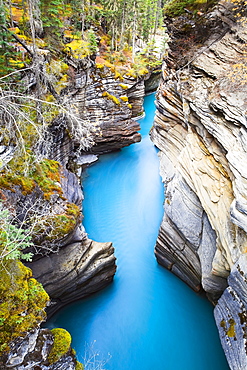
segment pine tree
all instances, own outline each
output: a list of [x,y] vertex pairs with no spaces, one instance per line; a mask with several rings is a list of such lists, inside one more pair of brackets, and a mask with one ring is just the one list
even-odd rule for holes
[[0,76],[2,76],[12,71],[13,69],[10,64],[9,58],[10,59],[13,55],[13,51],[10,42],[11,44],[11,34],[8,32],[7,27],[8,8],[5,5],[3,0],[0,0]]
[[43,25],[44,31],[46,35],[61,36],[61,31],[63,27],[63,24],[61,20],[61,15],[63,14],[64,8],[64,1],[62,0],[41,0],[40,3],[41,19],[43,23]]

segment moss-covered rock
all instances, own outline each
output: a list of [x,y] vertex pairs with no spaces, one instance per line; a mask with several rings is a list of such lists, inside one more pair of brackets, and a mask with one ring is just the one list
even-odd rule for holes
[[83,364],[78,361],[77,361],[75,370],[84,370],[84,368]]
[[50,364],[52,364],[56,362],[70,350],[71,342],[71,335],[64,329],[60,328],[56,328],[51,330],[52,333],[54,337],[54,340],[52,348],[48,357],[48,360]]
[[49,298],[42,285],[33,278],[31,270],[23,265],[19,260],[10,260],[1,265],[0,274],[0,295],[1,299],[0,304],[0,355],[9,350],[10,342],[17,338],[25,336],[27,332],[39,326],[40,324],[46,317],[45,308],[48,302]]
[[44,195],[44,199],[50,199],[50,196],[55,192],[61,195],[62,191],[61,187],[59,183],[60,179],[60,164],[56,161],[48,159],[44,159],[40,162],[36,162],[29,168],[28,173],[25,173],[25,161],[14,158],[9,164],[9,168],[8,171],[4,170],[1,172],[0,183],[0,188],[8,189],[15,193],[15,186],[20,186],[23,195],[30,194],[34,189],[37,185],[40,188]]
[[44,216],[41,221],[34,229],[34,233],[36,236],[36,242],[38,239],[43,242],[47,241],[51,241],[60,240],[68,235],[73,232],[77,225],[79,220],[81,219],[81,212],[79,207],[75,203],[66,202],[65,205],[64,211],[60,213],[54,215]]
[[167,16],[174,17],[178,16],[187,12],[188,14],[188,11],[195,14],[199,11],[205,11],[207,10],[215,4],[216,4],[216,0],[204,1],[206,0],[172,0],[165,4],[164,9],[164,14]]

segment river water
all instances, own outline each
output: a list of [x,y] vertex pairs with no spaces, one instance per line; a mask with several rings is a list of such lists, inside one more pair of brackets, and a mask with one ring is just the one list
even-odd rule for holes
[[72,304],[63,309],[49,321],[49,327],[63,327],[72,334],[74,348],[80,361],[87,363],[86,369],[131,370],[229,370],[221,347],[213,317],[213,307],[205,298],[195,293],[176,277],[157,264],[153,251],[163,213],[163,187],[159,174],[159,162],[156,150],[150,140],[148,133],[153,121],[154,111],[154,95],[150,95],[145,98],[146,117],[140,121],[142,128],[142,142],[130,146],[118,152],[101,156],[99,161],[88,169],[83,183],[85,199],[83,203],[84,225],[90,238],[100,242],[113,241],[118,268],[114,281],[109,287],[87,299]]

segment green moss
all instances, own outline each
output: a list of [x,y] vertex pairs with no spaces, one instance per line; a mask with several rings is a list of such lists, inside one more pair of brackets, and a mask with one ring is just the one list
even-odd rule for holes
[[46,318],[45,309],[49,298],[47,294],[40,283],[33,279],[31,270],[23,265],[19,260],[9,260],[1,267],[0,274],[0,295],[1,299],[0,308],[0,355],[9,350],[9,345],[15,338],[25,336],[27,332],[36,327]]
[[49,354],[48,359],[49,363],[52,364],[59,360],[59,359],[69,351],[71,344],[71,335],[64,329],[60,328],[56,328],[51,330],[52,333],[54,337],[54,342],[51,350]]
[[221,320],[220,325],[222,328],[226,328],[226,325],[225,320]]
[[[64,213],[45,217],[43,221],[36,227],[34,231],[36,235],[44,235],[44,240],[50,240],[61,239],[73,231],[77,223],[81,213],[80,209],[77,205],[68,202],[66,205],[66,209]],[[47,235],[48,228],[51,230]]]
[[62,194],[62,191],[60,185],[58,184],[60,181],[60,166],[59,162],[52,160],[44,159],[44,160],[36,164],[35,169],[32,175],[32,176],[34,180],[44,193],[45,199],[49,199],[52,193],[55,192]]
[[50,199],[51,194],[56,192],[62,195],[62,190],[60,184],[60,165],[57,161],[45,159],[40,162],[34,163],[32,167],[30,164],[30,169],[27,175],[23,175],[25,162],[14,159],[9,163],[9,172],[3,171],[1,172],[0,183],[0,188],[4,188],[9,189],[14,192],[15,191],[14,187],[15,185],[20,186],[23,195],[29,194],[34,190],[35,186],[39,186],[42,191],[43,191],[45,199]]
[[171,17],[175,17],[181,15],[185,13],[185,9],[196,12],[197,11],[201,10],[206,11],[209,7],[213,6],[216,2],[215,0],[208,0],[210,1],[202,0],[171,0],[171,1],[167,3],[164,7],[164,14]]
[[83,364],[77,361],[76,363],[76,367],[75,370],[84,370],[84,368]]
[[230,337],[234,337],[236,336],[235,327],[236,324],[234,320],[233,319],[229,319],[231,320],[228,320],[229,325],[230,325],[228,329],[226,334]]

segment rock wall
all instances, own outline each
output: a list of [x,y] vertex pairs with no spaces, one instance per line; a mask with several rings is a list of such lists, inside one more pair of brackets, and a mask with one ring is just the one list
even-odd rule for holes
[[245,73],[246,67],[247,35],[245,22],[237,22],[230,3],[220,3],[211,13],[188,18],[184,16],[168,25],[171,34],[170,49],[163,67],[163,77],[157,95],[157,112],[151,134],[152,140],[160,150],[161,175],[165,184],[165,212],[155,250],[158,261],[177,275],[197,291],[202,287],[206,291],[209,298],[216,304],[215,315],[222,343],[231,369],[245,369],[247,365],[246,340],[247,329],[246,322],[246,295],[247,199],[246,195],[247,177],[245,165],[247,158],[246,93],[247,81]]
[[[68,64],[73,63],[70,67],[73,71],[71,80],[63,92],[76,113],[82,120],[83,124],[94,123],[95,129],[90,133],[94,138],[94,145],[85,152],[87,153],[100,154],[117,150],[141,140],[141,136],[139,132],[140,128],[139,123],[134,119],[144,115],[143,104],[145,93],[153,91],[157,89],[160,77],[160,70],[157,68],[141,76],[136,77],[116,75],[109,67],[97,63],[93,60],[87,60],[75,63],[75,61],[68,61]],[[54,121],[50,131],[53,137],[54,143],[52,146],[50,156],[54,159],[61,161],[71,155],[76,148],[81,144],[74,140],[73,146],[67,132],[67,124],[59,119]]]
[[[138,84],[136,80],[130,81],[122,81],[115,76],[108,67],[98,68],[93,64],[87,71],[79,70],[75,77],[75,83],[73,87],[76,91],[71,91],[73,98],[73,104],[75,104],[81,117],[91,122],[95,122],[95,125],[99,127],[100,131],[99,135],[95,136],[95,145],[88,151],[98,154],[113,151],[141,140],[141,136],[138,132],[140,128],[139,124],[135,121],[131,119],[133,109],[128,105],[132,102],[135,111],[134,114],[138,114],[140,108],[142,112],[142,101],[141,99],[141,107],[139,107],[137,99],[135,103],[131,98],[133,93],[137,95],[143,100],[144,93],[144,82]],[[130,102],[128,98],[130,95]]]

